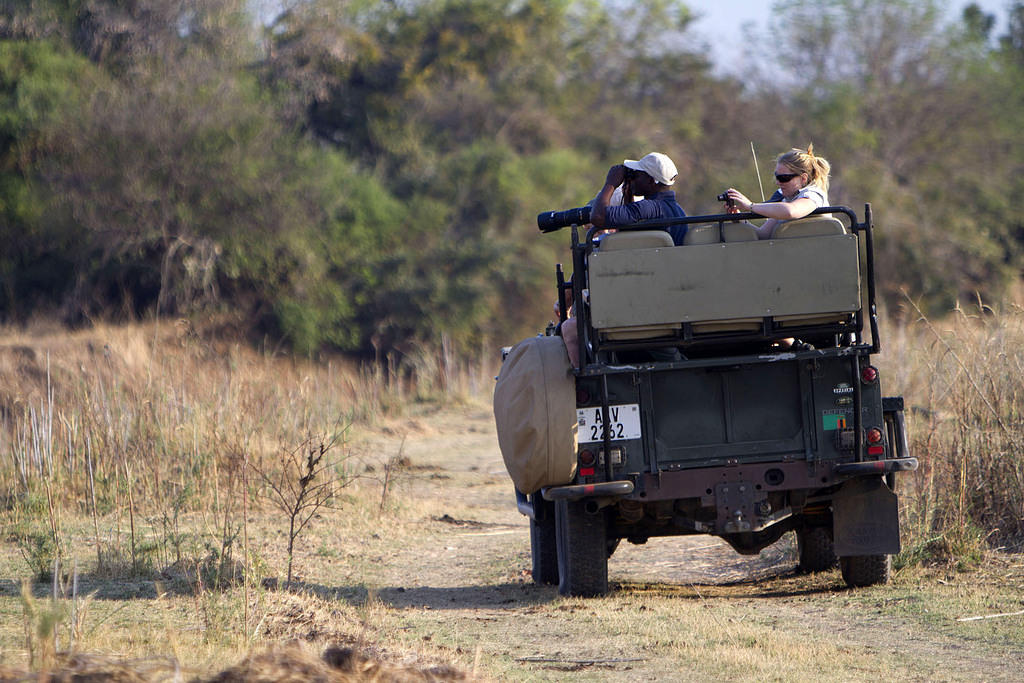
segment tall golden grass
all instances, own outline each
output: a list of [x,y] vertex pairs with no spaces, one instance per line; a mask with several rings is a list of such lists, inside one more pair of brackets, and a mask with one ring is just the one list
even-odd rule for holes
[[[26,663],[35,671],[116,668],[113,680],[143,680],[132,662],[105,662],[81,655],[76,629],[91,598],[77,594],[79,571],[92,583],[141,575],[193,598],[204,644],[213,647],[223,635],[227,651],[252,642],[267,616],[264,587],[277,584],[266,564],[269,538],[265,522],[287,529],[289,573],[292,541],[322,505],[378,506],[383,497],[375,481],[343,499],[325,489],[365,475],[368,463],[348,462],[347,428],[402,414],[427,401],[463,402],[494,383],[478,364],[424,352],[400,373],[364,367],[339,359],[311,360],[258,351],[250,346],[199,333],[186,322],[169,323],[116,327],[100,326],[84,331],[0,331],[0,522],[5,542],[20,549],[30,573],[53,582],[52,598],[42,600],[25,590]],[[356,659],[326,664],[307,654],[304,666],[324,673],[320,680],[464,680],[462,673],[393,669],[373,659],[360,659],[358,670],[345,668]],[[258,656],[222,673],[218,680],[257,680],[252,673],[296,670],[296,654],[289,650],[286,662],[275,654]],[[247,526],[253,518],[263,527],[250,543]],[[94,561],[81,565],[85,546],[97,549]],[[0,669],[0,679],[21,673]],[[98,634],[82,643],[96,647]]]
[[[204,337],[185,322],[96,328],[85,331],[0,332],[0,496],[7,501],[3,511],[16,526],[37,525],[26,537],[26,555],[39,554],[40,574],[49,555],[60,553],[61,528],[67,516],[93,520],[100,564],[103,550],[115,545],[94,520],[100,518],[130,541],[133,568],[138,569],[135,515],[161,515],[165,529],[159,561],[174,562],[175,521],[180,514],[201,511],[216,519],[242,500],[245,462],[271,467],[273,458],[319,435],[337,435],[350,424],[370,422],[425,400],[457,400],[486,394],[491,389],[496,353],[462,361],[425,351],[415,362],[415,376],[391,374],[334,359],[313,361],[260,352],[244,344]],[[905,396],[911,448],[922,464],[917,473],[900,477],[906,561],[936,557],[970,561],[986,546],[1018,548],[1024,535],[1024,465],[1021,406],[1024,359],[1024,310],[1014,305],[964,307],[939,320],[927,320],[908,303],[906,315],[891,317],[883,326],[883,352],[879,358],[886,394]]]
[[903,509],[904,561],[933,560],[976,563],[986,548],[1020,549],[1024,540],[1024,428],[1021,400],[1024,396],[1024,309],[1011,303],[996,307],[979,302],[960,307],[939,321],[927,318],[908,300],[904,315],[883,326],[883,353],[879,360],[887,393],[905,396],[911,450],[920,460],[919,472],[901,478],[901,504]]
[[[459,362],[443,354],[422,353],[403,374],[359,366],[341,359],[311,360],[260,352],[247,345],[200,335],[187,321],[120,327],[100,326],[86,331],[0,332],[0,494],[1,508],[18,531],[23,551],[42,576],[66,540],[62,528],[68,518],[92,519],[99,570],[128,564],[137,572],[148,562],[164,566],[182,560],[178,519],[196,511],[218,522],[223,538],[231,538],[243,504],[259,505],[270,501],[266,482],[275,478],[256,476],[272,472],[287,455],[313,441],[334,443],[353,424],[372,423],[383,415],[400,413],[414,403],[431,400],[460,400],[491,386],[480,363]],[[142,539],[136,532],[140,516],[158,520],[163,529],[159,539]],[[343,454],[332,463],[334,477],[341,483],[348,474]]]

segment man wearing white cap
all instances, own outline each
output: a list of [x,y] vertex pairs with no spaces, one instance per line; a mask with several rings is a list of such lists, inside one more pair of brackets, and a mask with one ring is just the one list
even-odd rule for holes
[[[612,166],[607,173],[605,184],[595,199],[590,218],[591,224],[603,228],[612,228],[633,224],[641,220],[674,217],[685,217],[685,212],[676,201],[674,191],[668,188],[676,181],[677,167],[667,155],[653,151],[638,160],[626,160],[621,164]],[[666,227],[676,245],[682,245],[687,229],[685,225]],[[612,195],[621,184],[625,202],[620,206],[611,206]],[[633,195],[645,197],[637,202],[630,201]]]
[[[593,202],[589,221],[596,227],[609,229],[633,224],[642,220],[686,216],[685,212],[676,201],[674,191],[668,189],[674,182],[678,172],[675,165],[667,155],[655,152],[648,154],[639,160],[625,160],[623,164],[612,166],[607,173],[605,184]],[[579,368],[577,319],[572,316],[561,324],[560,330],[572,367]],[[646,354],[655,360],[673,361],[682,358],[677,348],[647,350]],[[672,236],[675,245],[682,245],[687,229],[687,225],[675,225],[664,229]],[[622,204],[616,206],[613,198],[620,185],[622,189]],[[638,201],[633,201],[633,195],[645,197]]]

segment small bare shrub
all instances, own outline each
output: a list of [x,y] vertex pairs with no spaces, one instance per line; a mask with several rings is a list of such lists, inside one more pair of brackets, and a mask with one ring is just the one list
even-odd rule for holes
[[321,508],[330,507],[336,498],[338,491],[350,483],[352,479],[341,468],[343,456],[336,458],[330,457],[342,434],[330,434],[308,435],[298,447],[281,451],[275,462],[269,464],[253,463],[253,467],[265,486],[266,496],[288,519],[287,548],[287,581],[291,583],[293,576],[294,545],[296,540]]
[[14,530],[17,545],[33,579],[42,582],[49,582],[54,578],[53,569],[55,565],[66,552],[62,547],[60,540],[52,534],[50,530],[41,531],[29,527]]

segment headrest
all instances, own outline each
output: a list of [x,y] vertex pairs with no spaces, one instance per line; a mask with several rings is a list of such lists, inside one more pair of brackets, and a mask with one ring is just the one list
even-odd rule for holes
[[684,237],[683,243],[685,246],[713,244],[721,241],[718,224],[703,224],[699,225],[690,225]]
[[745,223],[734,223],[723,223],[722,232],[722,241],[727,242],[738,242],[757,241],[758,237],[756,230],[753,226]]
[[836,218],[831,216],[816,215],[806,218],[782,223],[776,228],[772,236],[773,239],[822,236],[847,234],[846,227]]
[[644,230],[640,231],[621,231],[605,235],[600,239],[600,251],[623,250],[668,247],[673,247],[674,245],[671,235],[663,230]]

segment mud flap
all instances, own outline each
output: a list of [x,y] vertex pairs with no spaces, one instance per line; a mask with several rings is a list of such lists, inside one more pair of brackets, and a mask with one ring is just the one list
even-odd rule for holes
[[887,487],[881,477],[860,477],[846,482],[833,499],[834,550],[837,556],[891,555],[900,552],[898,501],[896,494]]

